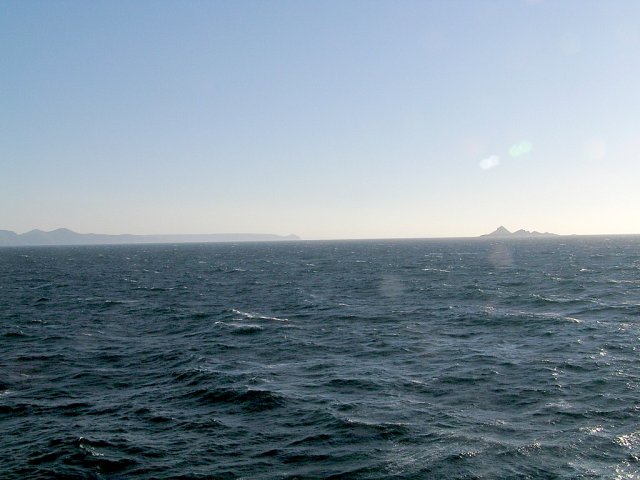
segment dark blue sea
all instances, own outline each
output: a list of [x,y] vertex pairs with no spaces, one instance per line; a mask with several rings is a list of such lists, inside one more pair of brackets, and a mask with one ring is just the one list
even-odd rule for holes
[[531,240],[418,240],[0,248],[0,479],[97,478],[190,478],[509,479],[640,478],[640,237],[561,237]]

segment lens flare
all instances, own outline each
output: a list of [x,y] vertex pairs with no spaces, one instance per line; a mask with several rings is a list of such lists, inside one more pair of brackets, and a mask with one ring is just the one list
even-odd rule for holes
[[496,167],[500,164],[500,160],[498,156],[496,155],[491,155],[491,156],[484,159],[479,162],[479,165],[482,170],[488,170]]
[[532,151],[532,143],[528,141],[524,140],[520,142],[511,146],[509,150],[509,154],[512,158],[516,158],[527,154]]

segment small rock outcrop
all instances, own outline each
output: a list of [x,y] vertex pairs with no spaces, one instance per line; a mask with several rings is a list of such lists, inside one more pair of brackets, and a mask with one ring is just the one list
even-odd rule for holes
[[494,231],[488,234],[481,235],[481,237],[513,238],[514,237],[521,238],[538,237],[553,236],[557,235],[552,233],[546,232],[542,233],[537,231],[531,231],[520,229],[514,232],[511,232],[503,226],[500,226]]

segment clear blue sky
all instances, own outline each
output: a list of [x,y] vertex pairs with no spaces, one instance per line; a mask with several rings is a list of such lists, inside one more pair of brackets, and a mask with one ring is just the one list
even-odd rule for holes
[[342,1],[19,1],[0,2],[0,228],[18,231],[67,227],[80,232],[121,233],[204,233],[233,232],[296,233],[305,238],[428,237],[477,235],[504,226],[567,233],[640,233],[640,1],[540,0]]

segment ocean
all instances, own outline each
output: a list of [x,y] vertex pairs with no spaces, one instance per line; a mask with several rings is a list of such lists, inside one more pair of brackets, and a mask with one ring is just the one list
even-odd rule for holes
[[640,236],[525,239],[389,240],[312,242],[1,248],[0,258],[0,479],[213,478],[217,479],[322,478],[377,479],[640,478]]

